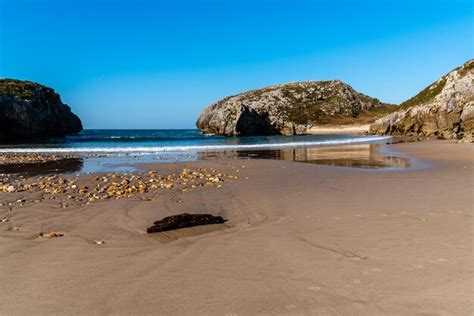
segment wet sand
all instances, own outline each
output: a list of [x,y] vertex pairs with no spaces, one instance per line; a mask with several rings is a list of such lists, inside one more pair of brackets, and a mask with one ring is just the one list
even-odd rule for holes
[[202,159],[217,158],[224,156],[230,158],[272,159],[297,162],[302,162],[314,164],[361,168],[374,169],[399,169],[420,167],[422,164],[417,164],[414,160],[404,156],[400,153],[394,151],[388,146],[380,144],[361,144],[359,145],[350,145],[319,147],[310,147],[290,148],[274,150],[249,150],[233,152],[215,153],[207,153],[200,156]]
[[[244,315],[267,314],[313,315],[473,315],[474,280],[473,227],[474,148],[472,144],[457,144],[439,141],[390,145],[392,149],[423,162],[423,168],[381,170],[327,166],[279,160],[226,160],[144,165],[145,171],[156,170],[165,174],[188,168],[205,168],[228,174],[238,175],[237,179],[227,179],[218,187],[201,187],[189,191],[169,190],[146,202],[137,197],[117,200],[113,199],[85,205],[77,203],[62,209],[58,200],[45,200],[40,203],[0,207],[0,219],[9,219],[0,225],[0,314],[13,315],[36,314],[129,314]],[[229,220],[224,224],[195,227],[165,234],[146,234],[146,228],[159,218],[184,212],[220,215]],[[0,193],[0,201],[30,198],[27,193]],[[63,232],[65,236],[51,239],[38,238],[40,231]],[[79,181],[87,181],[96,175],[83,175]]]

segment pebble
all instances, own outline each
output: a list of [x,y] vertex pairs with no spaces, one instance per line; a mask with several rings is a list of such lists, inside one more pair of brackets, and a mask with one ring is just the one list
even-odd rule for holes
[[[104,176],[97,176],[88,180],[87,184],[82,182],[80,177],[65,177],[58,175],[27,178],[22,177],[12,178],[6,176],[0,179],[0,192],[9,193],[21,192],[42,193],[41,198],[30,201],[19,199],[15,203],[24,203],[33,202],[37,203],[46,200],[65,200],[76,201],[83,205],[89,204],[104,200],[111,199],[133,198],[136,194],[156,193],[162,190],[169,190],[173,189],[184,192],[188,192],[203,187],[211,187],[220,188],[226,179],[237,179],[237,176],[217,172],[215,169],[198,168],[194,169],[184,169],[180,172],[161,176],[156,170],[145,173],[127,174],[110,173]],[[65,208],[71,205],[60,201],[59,207]],[[140,197],[144,201],[151,201],[153,197]]]
[[63,154],[59,155],[54,154],[34,153],[3,153],[0,157],[0,164],[14,164],[37,163],[42,163],[46,162],[55,161],[67,158],[74,158],[74,156],[70,155]]
[[66,234],[59,232],[48,232],[44,233],[42,232],[39,237],[42,238],[50,239],[51,238],[62,237]]

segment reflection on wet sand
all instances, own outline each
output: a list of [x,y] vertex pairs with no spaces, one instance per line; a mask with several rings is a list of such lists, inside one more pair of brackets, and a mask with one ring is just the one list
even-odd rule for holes
[[20,174],[26,176],[46,175],[50,174],[63,173],[77,172],[81,170],[83,166],[83,158],[67,158],[51,161],[42,162],[26,163],[12,163],[0,165],[0,174]]
[[223,152],[201,153],[199,159],[226,158],[242,158],[265,159],[272,159],[319,164],[324,165],[363,168],[406,168],[410,166],[409,160],[406,158],[383,154],[381,151],[381,145],[377,144],[363,144],[359,145],[352,145],[332,147],[322,147],[282,149],[276,150],[261,150],[231,151]]
[[390,152],[386,152],[387,148],[380,144],[361,144],[353,145],[326,147],[307,147],[261,150],[231,150],[216,152],[197,152],[178,155],[174,152],[171,156],[145,155],[140,156],[134,155],[112,155],[58,158],[53,156],[54,160],[48,161],[45,157],[41,161],[30,162],[16,161],[0,164],[0,174],[20,174],[26,176],[31,176],[64,173],[78,172],[82,173],[87,172],[134,172],[137,163],[148,163],[176,161],[188,161],[218,159],[271,159],[327,165],[362,168],[405,168],[410,167],[410,160]]

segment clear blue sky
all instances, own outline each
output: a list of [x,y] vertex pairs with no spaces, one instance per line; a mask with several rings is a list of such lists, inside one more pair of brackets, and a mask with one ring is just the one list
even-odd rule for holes
[[36,81],[54,88],[82,119],[86,128],[192,128],[201,108],[227,95],[268,85],[293,81],[339,79],[350,84],[357,90],[387,102],[398,103],[412,96],[427,85],[474,55],[474,13],[472,1],[450,0],[441,1],[341,0],[288,1],[276,0],[194,0],[127,0],[0,0],[0,76]]

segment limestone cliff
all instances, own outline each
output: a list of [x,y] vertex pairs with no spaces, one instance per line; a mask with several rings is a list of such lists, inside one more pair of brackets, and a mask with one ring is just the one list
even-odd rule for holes
[[383,104],[378,100],[355,91],[352,87],[337,80],[331,81],[320,81],[298,82],[272,86],[250,91],[227,97],[209,106],[202,111],[196,123],[197,127],[206,133],[230,136],[290,134],[303,134],[311,125],[330,124],[358,123],[372,120],[383,113],[392,110],[390,106]]
[[70,107],[62,103],[59,95],[52,89],[33,82],[10,79],[0,79],[0,142],[9,142],[39,139],[49,137],[60,137],[65,135],[77,133],[82,130],[82,125],[80,120],[76,115],[72,113]]
[[400,109],[376,121],[371,127],[371,132],[378,134],[386,134],[420,136],[435,136],[448,139],[452,138],[472,140],[474,128],[474,60],[470,60],[461,66],[455,69],[432,84],[415,96],[400,105]]

